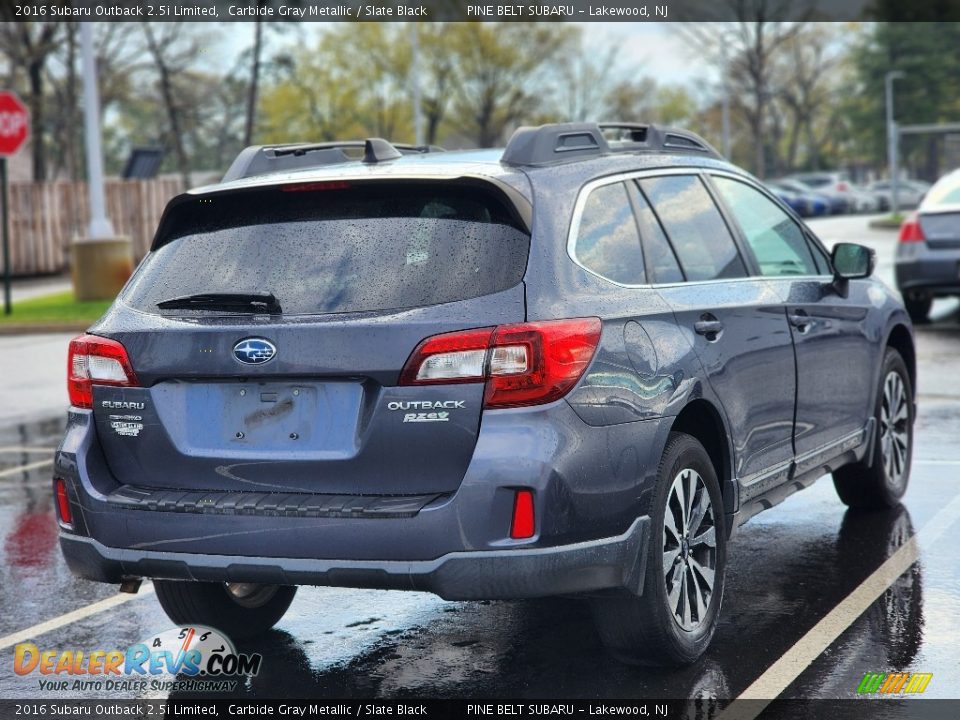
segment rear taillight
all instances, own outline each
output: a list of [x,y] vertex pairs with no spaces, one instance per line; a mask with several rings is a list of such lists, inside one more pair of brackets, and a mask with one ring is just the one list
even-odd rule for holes
[[415,385],[486,382],[484,408],[502,408],[544,404],[563,397],[579,380],[593,356],[601,334],[601,321],[597,318],[579,318],[566,320],[535,322],[464,331],[434,336],[426,339],[415,349],[400,376],[400,385]]
[[850,187],[848,183],[844,181],[839,181],[836,185],[836,190],[842,192],[846,192],[850,190]]
[[899,236],[899,241],[903,243],[914,242],[921,242],[925,241],[925,237],[923,233],[918,214],[913,212],[901,225]]
[[55,478],[55,490],[57,509],[60,523],[68,527],[72,527],[72,516],[66,484],[64,479],[59,478]]
[[68,353],[68,392],[71,405],[81,408],[92,408],[93,385],[120,386],[138,386],[138,382],[124,347],[117,341],[90,335],[83,335],[71,341]]

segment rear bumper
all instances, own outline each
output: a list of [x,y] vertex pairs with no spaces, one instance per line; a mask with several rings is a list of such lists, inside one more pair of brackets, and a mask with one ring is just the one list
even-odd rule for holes
[[895,269],[897,288],[902,291],[921,290],[934,295],[945,295],[960,294],[960,249],[949,248],[939,249],[931,249],[924,243],[901,243],[898,248]]
[[111,548],[93,539],[61,532],[60,544],[69,567],[79,577],[102,582],[117,583],[127,576],[200,581],[252,582],[288,585],[313,585],[427,591],[449,600],[514,599],[573,594],[605,590],[622,590],[641,595],[650,522],[648,517],[640,517],[620,536],[542,548],[452,552],[432,560],[406,561],[342,560],[234,556]]

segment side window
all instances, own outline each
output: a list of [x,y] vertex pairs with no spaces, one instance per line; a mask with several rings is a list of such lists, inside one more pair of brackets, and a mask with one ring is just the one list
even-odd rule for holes
[[725,177],[713,176],[713,182],[742,230],[747,242],[757,259],[761,273],[765,276],[813,275],[819,273],[801,228],[780,208],[764,194],[744,183]]
[[746,270],[732,237],[720,213],[699,177],[678,175],[657,177],[640,180],[640,185],[661,222],[676,254],[687,280],[692,281],[742,277],[746,275]]
[[642,284],[646,282],[643,259],[636,222],[623,183],[616,183],[595,188],[588,197],[581,216],[574,251],[579,262],[595,273],[612,281],[624,284]]
[[634,201],[647,267],[647,271],[650,281],[656,283],[667,283],[682,282],[684,277],[673,251],[660,225],[649,204],[635,183],[631,182],[628,187]]

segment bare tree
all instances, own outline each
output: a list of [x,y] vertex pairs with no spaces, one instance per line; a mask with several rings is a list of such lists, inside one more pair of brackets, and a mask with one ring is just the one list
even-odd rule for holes
[[[558,61],[554,80],[556,85],[555,93],[558,114],[566,120],[578,122],[590,120],[603,120],[606,110],[604,103],[606,93],[615,78],[613,77],[617,59],[621,52],[620,43],[610,43],[604,48],[586,46],[581,35],[575,49],[571,47]],[[612,116],[609,119],[627,119],[627,117]]]
[[840,50],[835,33],[823,24],[811,24],[799,32],[787,42],[780,59],[778,72],[783,76],[779,84],[779,97],[791,119],[786,161],[787,167],[797,167],[800,142],[805,141],[808,164],[814,169],[818,168],[820,160],[820,142],[816,136],[815,122],[834,95],[831,80],[833,76],[832,71],[840,61]]
[[426,123],[425,140],[427,144],[436,144],[439,140],[440,127],[448,112],[454,83],[455,61],[454,49],[450,40],[449,27],[446,23],[426,23],[417,28],[420,35],[420,48],[423,58],[421,63],[422,107]]
[[450,28],[457,54],[455,108],[461,125],[470,131],[479,147],[491,147],[499,141],[506,128],[532,113],[543,100],[540,82],[553,60],[560,52],[569,48],[576,36],[576,29],[558,24],[545,23],[533,26],[507,22],[503,23],[456,23]]
[[730,87],[736,94],[733,105],[741,112],[754,139],[752,165],[753,172],[762,178],[766,174],[767,148],[766,137],[769,105],[777,94],[773,81],[776,54],[805,27],[805,23],[771,21],[770,17],[783,17],[788,6],[781,0],[726,0],[732,15],[739,19],[735,22],[712,23],[684,23],[679,30],[701,56],[722,67],[726,66]]
[[200,50],[198,39],[185,31],[184,23],[151,24],[143,21],[141,25],[158,78],[159,93],[168,121],[167,143],[173,150],[177,166],[185,187],[190,187],[190,162],[186,152],[181,117],[184,111],[180,99],[179,92],[175,85],[175,78],[179,75],[185,74],[188,68],[198,57]]

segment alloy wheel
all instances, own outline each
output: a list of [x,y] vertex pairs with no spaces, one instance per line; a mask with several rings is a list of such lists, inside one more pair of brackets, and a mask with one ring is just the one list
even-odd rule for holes
[[663,573],[669,608],[676,622],[686,631],[692,631],[705,622],[714,588],[717,560],[716,519],[708,490],[700,474],[688,467],[677,474],[670,489],[665,509],[663,536]]
[[907,393],[901,376],[896,371],[892,371],[885,377],[880,416],[880,445],[884,468],[889,484],[894,487],[899,487],[907,468],[909,444],[909,413]]

